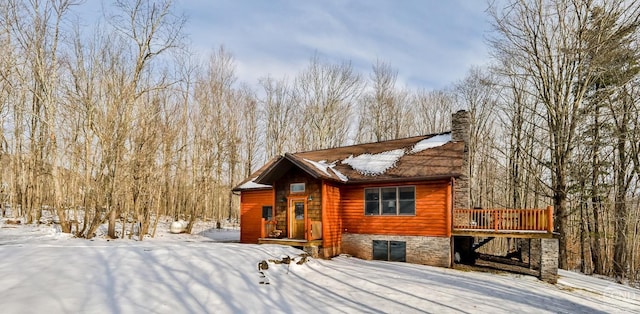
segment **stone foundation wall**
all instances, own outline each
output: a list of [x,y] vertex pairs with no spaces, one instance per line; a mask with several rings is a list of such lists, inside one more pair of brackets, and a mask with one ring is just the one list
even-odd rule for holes
[[373,240],[400,241],[406,242],[406,262],[411,263],[428,265],[432,266],[451,267],[451,239],[444,237],[406,236],[372,235],[370,234],[354,234],[346,233],[342,235],[342,252],[362,259],[371,260],[373,253]]
[[321,258],[329,259],[340,254],[341,254],[342,250],[341,246],[335,246],[333,247],[321,247],[319,253]]

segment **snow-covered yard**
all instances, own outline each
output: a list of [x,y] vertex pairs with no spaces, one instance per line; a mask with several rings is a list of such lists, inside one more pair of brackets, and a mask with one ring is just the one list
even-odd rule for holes
[[[200,227],[197,235],[159,233],[156,238],[143,241],[96,239],[92,241],[68,237],[47,226],[18,226],[0,225],[0,311],[4,313],[314,313],[409,313],[422,312],[445,313],[523,313],[560,312],[585,313],[640,312],[640,291],[604,280],[569,272],[561,271],[558,285],[549,285],[529,276],[464,271],[403,263],[368,261],[342,256],[329,260],[310,259],[298,266],[302,251],[293,248],[273,245],[250,245],[228,242],[238,238],[238,230],[214,230]],[[265,280],[258,271],[258,263],[263,260],[278,260],[288,255],[295,260],[288,265],[269,262]]]

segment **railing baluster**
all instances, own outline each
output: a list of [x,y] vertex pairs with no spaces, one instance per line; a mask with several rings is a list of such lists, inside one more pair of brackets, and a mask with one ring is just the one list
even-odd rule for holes
[[[469,229],[501,231],[542,231],[553,232],[553,208],[549,207],[545,209],[454,209],[453,217],[453,224],[455,229]],[[263,234],[269,232],[269,226],[263,226]]]

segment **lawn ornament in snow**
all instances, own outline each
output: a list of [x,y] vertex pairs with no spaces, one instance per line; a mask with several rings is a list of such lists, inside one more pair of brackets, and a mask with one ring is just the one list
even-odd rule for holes
[[186,221],[182,220],[177,220],[179,221],[172,222],[170,226],[170,232],[174,234],[184,233],[186,231],[187,225],[188,224]]

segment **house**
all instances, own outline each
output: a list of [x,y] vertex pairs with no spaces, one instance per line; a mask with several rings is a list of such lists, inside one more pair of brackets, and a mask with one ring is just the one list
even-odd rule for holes
[[456,254],[469,255],[474,247],[474,239],[480,237],[511,236],[519,238],[551,238],[552,216],[550,210],[497,210],[469,209],[468,168],[466,143],[468,138],[469,116],[465,110],[452,115],[452,128],[450,132],[328,149],[285,154],[270,161],[233,189],[241,196],[241,243],[272,243],[301,247],[313,255],[328,258],[344,253],[361,258],[399,261],[445,267],[452,267]]

